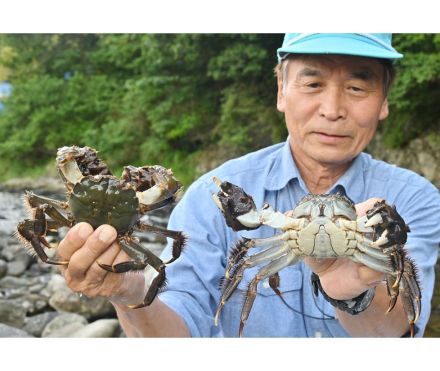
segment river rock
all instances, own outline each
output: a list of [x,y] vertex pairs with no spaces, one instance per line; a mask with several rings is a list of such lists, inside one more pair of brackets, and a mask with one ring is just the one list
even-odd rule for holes
[[64,327],[57,329],[52,332],[48,334],[43,333],[42,337],[51,338],[63,338],[74,337],[73,334],[79,330],[85,327],[85,325],[77,322],[73,323],[72,323],[64,325]]
[[1,259],[0,260],[0,279],[2,278],[6,275],[7,271],[7,265],[6,261],[5,261]]
[[34,337],[25,331],[21,329],[1,323],[0,324],[0,338],[30,338]]
[[26,315],[27,309],[25,308],[19,303],[14,300],[10,300],[0,299],[0,322],[14,327],[20,328],[24,326]]
[[87,320],[84,316],[74,313],[61,313],[50,321],[44,328],[42,332],[41,337],[68,337],[72,333],[81,328],[87,325]]
[[89,298],[83,295],[82,297],[77,293],[73,292],[66,284],[63,277],[55,274],[48,286],[54,291],[49,300],[50,306],[59,311],[83,314],[87,319],[103,317],[107,317],[115,315],[115,310],[112,304],[104,297],[99,297]]
[[113,337],[119,328],[119,321],[116,319],[100,319],[89,324],[81,328],[70,334],[70,337],[83,338],[104,338]]
[[25,325],[23,328],[26,332],[36,337],[41,337],[43,331],[47,324],[57,316],[59,315],[59,312],[53,311],[49,311],[32,316],[26,318]]
[[17,261],[12,261],[7,263],[7,269],[8,275],[13,276],[19,276],[23,274],[26,271],[28,263],[22,260],[15,260]]

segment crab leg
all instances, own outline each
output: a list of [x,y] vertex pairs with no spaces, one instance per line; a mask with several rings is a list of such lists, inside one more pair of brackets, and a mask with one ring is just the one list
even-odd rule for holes
[[269,277],[273,277],[276,273],[288,266],[296,263],[300,258],[291,251],[290,252],[269,263],[269,264],[261,268],[256,275],[249,284],[247,292],[246,291],[245,301],[242,308],[241,319],[239,331],[239,337],[242,337],[243,328],[248,318],[254,302],[257,292],[257,288],[258,282],[264,279]]
[[169,230],[168,229],[155,226],[139,221],[135,226],[135,229],[142,231],[152,232],[165,237],[168,237],[174,240],[172,248],[172,258],[163,264],[169,264],[179,258],[185,246],[187,238],[182,232]]
[[269,248],[265,250],[250,256],[244,259],[240,259],[231,269],[224,278],[222,286],[224,287],[222,296],[215,315],[215,325],[217,325],[219,316],[222,308],[227,301],[231,296],[242,279],[243,275],[245,269],[253,267],[266,261],[278,258],[285,254],[289,248],[287,243],[280,248],[277,246]]
[[421,310],[421,293],[419,285],[416,278],[414,263],[410,260],[405,260],[405,271],[402,277],[402,281],[403,291],[402,300],[405,311],[407,314],[410,326],[410,332],[412,338],[414,335],[414,323],[419,319]]
[[34,217],[36,218],[31,220],[27,219],[17,225],[17,237],[28,246],[33,248],[35,252],[42,261],[48,264],[59,265],[67,265],[69,261],[61,261],[49,259],[42,245],[51,248],[50,245],[44,237],[48,229],[52,229],[55,227],[66,225],[58,221],[46,221],[45,212],[45,206],[43,205],[34,209]]
[[282,246],[289,237],[289,233],[285,231],[285,233],[271,237],[267,238],[248,239],[244,237],[240,240],[238,242],[232,250],[231,250],[226,270],[225,277],[227,279],[229,278],[229,274],[232,268],[246,255],[248,250],[251,248],[267,246],[277,247]]
[[[124,236],[118,239],[123,249],[128,255],[134,259],[134,261],[123,262],[113,265],[109,265],[98,263],[100,267],[108,271],[116,273],[123,273],[132,270],[138,270],[143,269],[148,265],[154,268],[158,273],[151,283],[150,286],[142,303],[135,305],[128,305],[132,310],[150,305],[156,296],[160,289],[164,288],[166,279],[165,270],[165,265],[160,258],[159,258],[150,251],[139,244],[132,239]],[[145,259],[139,258],[146,255]]]

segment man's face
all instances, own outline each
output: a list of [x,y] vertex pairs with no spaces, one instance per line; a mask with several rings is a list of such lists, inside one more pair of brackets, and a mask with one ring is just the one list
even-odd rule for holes
[[373,137],[379,121],[385,119],[388,115],[388,104],[383,91],[383,67],[378,61],[370,58],[337,55],[329,56],[318,55],[289,61],[287,81],[282,85],[281,79],[278,80],[278,98],[277,107],[279,111],[284,112],[288,131],[290,135],[291,147],[296,160],[319,163],[327,166],[346,164],[363,151]]

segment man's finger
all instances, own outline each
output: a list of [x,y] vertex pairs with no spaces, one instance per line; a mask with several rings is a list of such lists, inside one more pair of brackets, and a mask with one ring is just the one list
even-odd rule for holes
[[366,214],[368,210],[369,210],[374,207],[375,203],[378,202],[382,201],[384,199],[378,198],[371,198],[363,202],[359,203],[355,205],[356,212],[358,216],[362,216]]
[[87,281],[95,286],[102,284],[104,280],[106,275],[110,273],[98,265],[98,262],[103,264],[110,265],[115,264],[115,260],[118,256],[120,252],[120,248],[118,243],[115,241],[94,261],[85,274],[84,280]]
[[81,248],[88,238],[93,232],[93,228],[89,223],[81,222],[76,225],[69,230],[65,237],[60,243],[58,247],[58,255],[61,260],[65,260],[69,261],[71,257],[75,252]]
[[87,271],[97,258],[107,250],[117,236],[117,232],[112,226],[106,225],[102,225],[95,230],[95,231],[86,241],[82,247],[73,254],[70,260],[68,268],[70,276],[75,279],[83,279]]

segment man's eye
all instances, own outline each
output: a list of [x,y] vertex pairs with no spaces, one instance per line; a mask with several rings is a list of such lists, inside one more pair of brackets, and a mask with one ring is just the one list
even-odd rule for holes
[[317,82],[313,83],[310,83],[306,84],[306,87],[314,89],[314,88],[318,88],[321,87],[321,84]]
[[356,86],[352,86],[348,88],[354,92],[363,92],[364,90],[363,88]]

